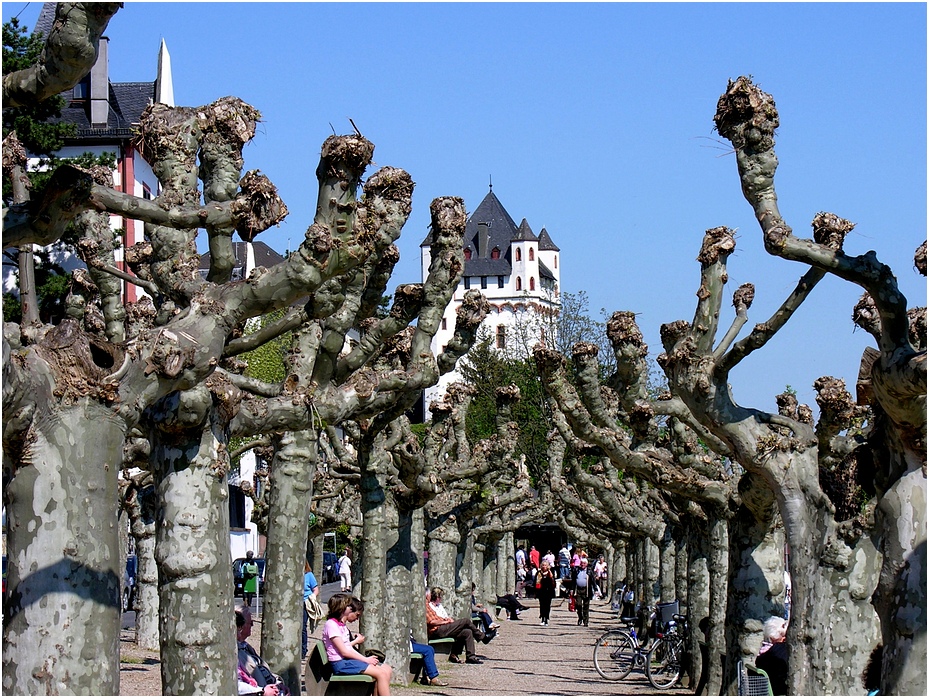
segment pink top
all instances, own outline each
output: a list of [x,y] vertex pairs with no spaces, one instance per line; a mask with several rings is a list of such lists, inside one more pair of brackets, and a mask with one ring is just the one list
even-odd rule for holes
[[331,638],[336,637],[340,637],[346,646],[350,646],[349,630],[341,620],[330,618],[325,623],[322,633],[322,639],[326,650],[327,656],[330,662],[339,661],[345,658],[338,651],[333,644]]

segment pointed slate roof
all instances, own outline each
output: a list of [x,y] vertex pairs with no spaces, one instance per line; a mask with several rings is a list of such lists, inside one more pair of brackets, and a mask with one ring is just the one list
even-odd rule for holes
[[537,241],[538,239],[531,229],[526,219],[523,218],[517,231],[516,236],[511,241]]
[[540,251],[561,251],[554,243],[545,228],[543,227],[538,237]]

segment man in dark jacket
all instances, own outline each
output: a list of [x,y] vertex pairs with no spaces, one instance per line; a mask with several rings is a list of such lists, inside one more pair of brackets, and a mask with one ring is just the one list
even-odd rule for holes
[[579,566],[575,568],[572,573],[575,588],[574,590],[577,616],[578,616],[578,625],[588,626],[589,622],[589,605],[595,589],[595,582],[593,571],[588,568],[588,559],[582,556]]

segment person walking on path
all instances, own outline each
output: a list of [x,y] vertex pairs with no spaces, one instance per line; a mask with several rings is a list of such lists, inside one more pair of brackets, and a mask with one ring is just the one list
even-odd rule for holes
[[455,642],[448,660],[453,663],[461,663],[460,654],[463,646],[466,654],[465,664],[483,664],[482,660],[476,656],[475,641],[483,641],[486,635],[480,631],[469,618],[455,620],[451,617],[442,604],[444,590],[440,587],[433,587],[427,595],[426,614],[427,628],[429,639],[453,638]]
[[594,566],[594,573],[596,585],[596,598],[601,599],[607,595],[608,589],[608,581],[607,564],[603,554],[600,554],[597,561]]
[[539,601],[540,617],[540,625],[544,626],[548,626],[550,616],[552,599],[554,598],[556,585],[555,578],[548,560],[542,560],[538,581],[537,596]]
[[538,568],[540,564],[540,554],[537,548],[533,545],[530,549],[529,554],[530,567]]
[[344,593],[351,593],[352,579],[351,569],[352,565],[349,548],[346,548],[337,563],[341,582],[341,591]]
[[590,601],[593,595],[595,586],[595,581],[593,573],[588,567],[588,558],[582,557],[579,565],[573,573],[575,588],[576,611],[578,618],[577,625],[589,626],[589,615]]
[[254,558],[254,552],[250,550],[246,552],[246,560],[242,567],[243,575],[243,597],[244,603],[247,607],[251,607],[252,601],[258,591],[259,573],[259,567]]
[[569,577],[570,573],[571,562],[570,551],[566,544],[560,548],[558,555],[558,559],[559,575],[561,579],[566,579]]

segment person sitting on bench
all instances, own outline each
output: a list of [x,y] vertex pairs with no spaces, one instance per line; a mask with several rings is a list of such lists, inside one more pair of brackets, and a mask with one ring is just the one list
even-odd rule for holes
[[508,594],[501,596],[497,596],[497,605],[506,610],[507,611],[509,620],[520,620],[518,613],[519,614],[522,610],[526,610],[529,607],[523,606],[515,594]]
[[289,695],[289,691],[280,676],[273,673],[264,661],[247,641],[251,633],[253,623],[250,609],[245,606],[240,606],[235,609],[236,632],[238,651],[238,695],[264,695],[268,696]]
[[381,664],[376,656],[363,656],[354,646],[364,641],[364,636],[360,634],[352,638],[346,624],[358,620],[365,606],[361,600],[348,594],[339,593],[332,596],[328,602],[328,617],[322,632],[322,641],[334,674],[339,675],[365,674],[375,679],[374,695],[383,696],[390,696],[390,682],[392,675],[392,668],[387,664]]
[[479,630],[469,618],[454,620],[444,608],[441,602],[445,591],[440,587],[433,587],[427,595],[426,614],[428,636],[430,640],[452,637],[455,641],[448,661],[461,664],[460,653],[463,646],[466,652],[465,664],[483,664],[482,660],[476,656],[475,647],[475,640],[481,641],[485,639],[485,634]]

